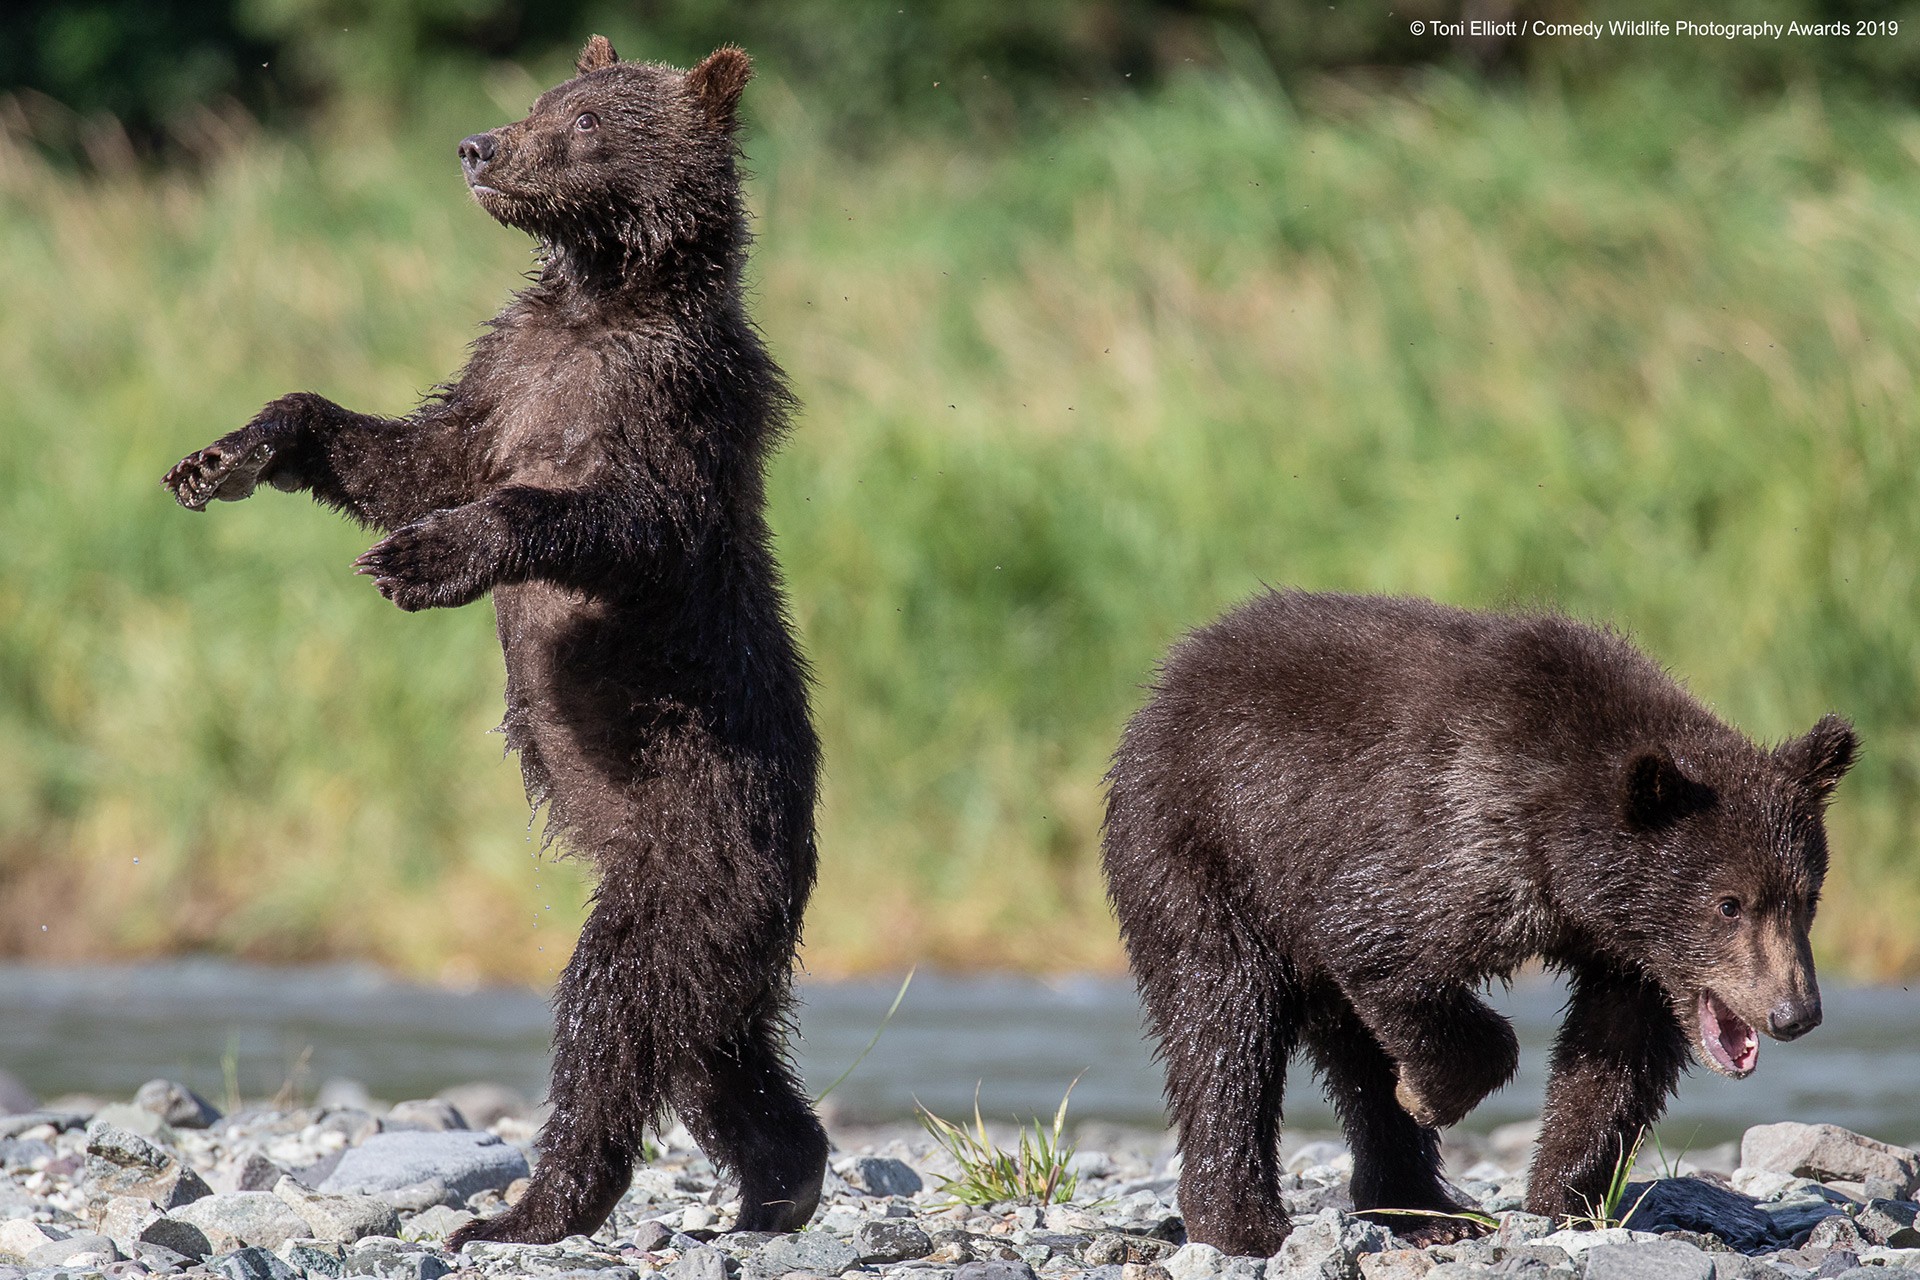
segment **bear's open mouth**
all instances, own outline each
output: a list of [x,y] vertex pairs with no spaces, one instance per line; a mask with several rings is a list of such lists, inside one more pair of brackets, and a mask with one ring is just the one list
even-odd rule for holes
[[1736,1014],[1711,991],[1702,989],[1698,1001],[1698,1018],[1701,1042],[1711,1066],[1720,1073],[1735,1078],[1743,1078],[1756,1068],[1758,1056],[1758,1037],[1754,1028]]

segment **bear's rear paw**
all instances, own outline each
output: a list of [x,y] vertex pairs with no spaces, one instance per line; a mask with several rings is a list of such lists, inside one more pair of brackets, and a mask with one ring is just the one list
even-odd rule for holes
[[573,1234],[589,1234],[600,1226],[600,1221],[573,1221],[528,1197],[501,1215],[469,1222],[450,1235],[446,1248],[455,1253],[468,1243],[484,1241],[532,1244],[554,1243]]
[[1439,1244],[1452,1244],[1487,1234],[1489,1229],[1485,1224],[1460,1216],[1442,1216],[1394,1212],[1362,1211],[1356,1215],[1383,1226],[1399,1238],[1418,1248]]

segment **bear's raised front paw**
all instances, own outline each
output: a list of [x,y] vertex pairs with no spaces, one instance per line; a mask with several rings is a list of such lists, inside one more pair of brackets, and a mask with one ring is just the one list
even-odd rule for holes
[[202,511],[211,500],[236,501],[246,498],[254,491],[262,474],[274,459],[275,449],[271,443],[257,438],[249,440],[236,433],[185,457],[165,474],[163,484],[182,506],[190,510]]
[[1395,1088],[1395,1098],[1399,1105],[1422,1126],[1428,1128],[1439,1128],[1442,1123],[1434,1111],[1416,1089],[1403,1075]]
[[395,531],[355,560],[355,572],[372,577],[379,593],[405,611],[437,607],[458,607],[481,597],[491,585],[481,554],[452,512],[439,512]]

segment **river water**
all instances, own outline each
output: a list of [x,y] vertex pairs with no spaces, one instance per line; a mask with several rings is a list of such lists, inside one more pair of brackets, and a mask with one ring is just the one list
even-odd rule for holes
[[[361,967],[261,968],[205,959],[125,967],[0,967],[0,1064],[46,1098],[74,1092],[122,1098],[156,1075],[179,1079],[215,1099],[225,1094],[230,1071],[246,1097],[270,1095],[289,1082],[308,1092],[332,1077],[358,1080],[378,1099],[419,1098],[454,1083],[488,1079],[543,1096],[549,1013],[543,996],[520,990],[455,991],[409,984]],[[989,1120],[1050,1114],[1076,1076],[1072,1115],[1133,1125],[1162,1125],[1159,1073],[1141,1038],[1138,1007],[1129,983],[1107,978],[1034,979],[918,974],[873,1051],[829,1099],[836,1114],[853,1121],[910,1116],[916,1101],[949,1118],[970,1113],[976,1087]],[[1669,1147],[1702,1147],[1735,1137],[1749,1124],[1785,1119],[1828,1121],[1898,1143],[1920,1138],[1920,995],[1903,988],[1827,988],[1825,1025],[1795,1044],[1763,1042],[1759,1070],[1746,1081],[1731,1082],[1697,1068],[1684,1079],[1661,1130]],[[898,979],[803,984],[797,1057],[811,1089],[821,1089],[859,1055],[880,1024],[900,985]],[[1536,1114],[1563,992],[1541,977],[1490,997],[1514,1021],[1523,1049],[1520,1077],[1474,1112],[1465,1127],[1481,1130]],[[1300,1066],[1289,1083],[1286,1122],[1296,1129],[1331,1129],[1335,1123],[1315,1080]]]

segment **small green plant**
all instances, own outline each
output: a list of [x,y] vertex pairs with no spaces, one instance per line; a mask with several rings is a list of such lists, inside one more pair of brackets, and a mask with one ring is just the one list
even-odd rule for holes
[[1598,1230],[1624,1225],[1652,1189],[1651,1184],[1623,1215],[1619,1211],[1626,1193],[1630,1176],[1649,1132],[1648,1127],[1642,1125],[1630,1148],[1626,1147],[1623,1139],[1610,1181],[1598,1205],[1583,1195],[1582,1200],[1587,1210],[1585,1215],[1568,1215],[1565,1225],[1569,1227],[1582,1227]]
[[1679,1165],[1690,1151],[1693,1143],[1698,1138],[1699,1126],[1695,1125],[1686,1142],[1674,1156],[1669,1157],[1657,1132],[1651,1132],[1659,1160],[1661,1175],[1663,1179],[1673,1179],[1683,1176]]
[[860,1066],[875,1047],[901,1005],[917,969],[917,965],[909,969],[902,982],[892,1003],[867,1044],[851,1063],[812,1100],[816,1107]]
[[1041,1204],[1070,1201],[1077,1190],[1078,1178],[1067,1168],[1074,1154],[1074,1147],[1061,1141],[1071,1093],[1079,1081],[1077,1076],[1062,1098],[1049,1130],[1036,1117],[1030,1127],[1020,1127],[1018,1147],[1012,1154],[998,1148],[987,1133],[980,1111],[978,1085],[976,1091],[974,1125],[971,1130],[935,1115],[922,1105],[918,1109],[922,1125],[960,1167],[957,1176],[943,1178],[941,1190],[958,1203],[982,1206],[1011,1201],[1033,1200]]

